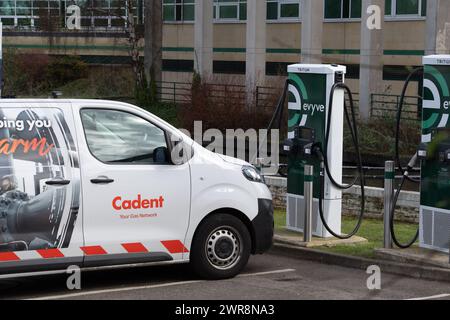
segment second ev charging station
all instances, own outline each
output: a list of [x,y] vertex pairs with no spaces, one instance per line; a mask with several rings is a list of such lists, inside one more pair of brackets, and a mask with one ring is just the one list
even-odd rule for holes
[[[341,184],[342,177],[343,142],[344,89],[339,89],[334,92],[333,101],[334,112],[330,114],[329,110],[329,98],[332,87],[337,82],[344,82],[346,67],[334,65],[311,65],[297,64],[288,66],[289,79],[288,86],[288,102],[289,110],[288,137],[291,142],[289,149],[296,149],[296,152],[289,152],[288,169],[287,228],[294,231],[304,232],[304,165],[314,165],[314,186],[320,185],[321,167],[321,160],[312,155],[313,144],[320,144],[321,147],[325,147],[325,138],[327,123],[330,122],[330,137],[328,143],[327,150],[330,169],[335,179]],[[323,200],[324,216],[328,225],[338,233],[341,229],[342,191],[334,186],[328,177],[324,177]],[[319,210],[320,189],[316,186],[314,192],[312,231],[313,235],[320,237],[330,237],[331,235],[326,229],[320,219]]]
[[427,158],[421,162],[421,198],[420,221],[420,246],[449,253],[450,227],[450,112],[450,55],[434,55],[423,57],[424,71],[422,138],[422,143],[427,144]]
[[[450,55],[432,55],[423,57],[423,68],[414,69],[406,80],[401,97],[397,113],[396,142],[396,158],[399,170],[403,172],[403,177],[397,189],[393,202],[392,211],[390,217],[390,225],[392,238],[397,247],[404,248],[410,248],[419,238],[421,247],[449,253],[450,239]],[[423,89],[422,132],[421,144],[405,170],[402,166],[399,155],[399,134],[402,111],[407,88],[413,76],[423,74]],[[412,182],[420,183],[420,219],[419,228],[415,236],[410,242],[403,244],[398,241],[395,232],[395,208],[404,184],[408,180]],[[421,177],[420,181],[410,178],[409,173],[414,167],[420,160],[421,170]]]

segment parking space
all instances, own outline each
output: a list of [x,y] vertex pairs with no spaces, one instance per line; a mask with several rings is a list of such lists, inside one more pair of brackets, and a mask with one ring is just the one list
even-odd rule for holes
[[66,287],[67,275],[54,275],[4,280],[0,280],[0,299],[117,299],[160,300],[278,300],[289,299],[293,300],[338,299],[417,299],[450,300],[450,291],[448,283],[422,280],[382,273],[382,290],[372,291],[367,288],[367,275],[364,270],[353,269],[307,261],[271,254],[253,257],[248,266],[241,275],[234,279],[222,281],[204,281],[197,278],[191,273],[186,265],[150,267],[82,272],[82,291],[69,291]]

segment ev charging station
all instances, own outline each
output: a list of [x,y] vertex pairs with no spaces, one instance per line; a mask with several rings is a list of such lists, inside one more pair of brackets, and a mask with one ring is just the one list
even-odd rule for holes
[[[288,67],[289,120],[288,127],[288,138],[283,147],[288,156],[287,228],[292,231],[305,232],[305,223],[312,227],[312,234],[318,237],[328,238],[332,236],[342,239],[347,239],[356,234],[361,226],[365,208],[365,182],[352,95],[351,91],[344,83],[346,71],[345,66],[296,64]],[[449,253],[450,243],[450,55],[434,55],[423,57],[424,67],[416,69],[409,75],[405,83],[397,113],[396,155],[399,168],[403,173],[403,178],[395,194],[389,216],[392,239],[399,248],[407,248],[414,244],[419,237],[421,247]],[[407,87],[414,75],[424,71],[422,125],[422,142],[417,152],[410,161],[406,170],[402,168],[398,154],[399,132],[402,108]],[[343,131],[344,119],[348,123],[358,158],[359,177],[361,188],[361,212],[355,229],[349,235],[341,235],[342,190],[346,190],[356,184],[357,178],[350,185],[342,185],[343,141]],[[395,207],[406,180],[420,182],[410,178],[409,173],[420,159],[421,164],[420,221],[419,229],[415,237],[407,244],[400,243],[395,235],[394,227]],[[314,185],[311,216],[311,197],[306,199],[304,188],[312,181]],[[351,121],[344,101],[347,92],[353,117]],[[314,176],[305,175],[305,167],[314,168]],[[282,107],[283,98],[278,108]]]
[[[344,97],[344,90],[340,88],[334,90],[333,100],[328,100],[334,83],[343,83],[346,72],[346,67],[337,65],[321,65],[295,64],[288,67],[289,78],[288,87],[289,98],[288,102],[289,110],[288,137],[291,141],[295,141],[296,148],[300,148],[299,152],[290,152],[288,163],[287,224],[287,229],[300,232],[304,231],[305,200],[304,193],[304,169],[306,164],[314,166],[314,180],[312,228],[312,235],[325,238],[333,236],[326,229],[321,221],[319,213],[319,203],[321,179],[321,160],[310,155],[311,148],[307,148],[315,143],[325,147],[325,135],[328,122],[330,122],[330,133],[326,152],[328,156],[329,169],[336,182],[342,182],[343,143]],[[334,186],[327,175],[323,175],[323,211],[324,217],[329,227],[337,232],[341,231],[342,190]],[[332,103],[333,112],[330,112],[330,103]]]
[[445,252],[449,252],[450,230],[450,107],[450,55],[435,55],[423,57],[424,71],[422,138],[422,143],[427,144],[427,158],[422,161],[421,170],[422,174],[421,179],[420,237],[420,243],[421,247]]

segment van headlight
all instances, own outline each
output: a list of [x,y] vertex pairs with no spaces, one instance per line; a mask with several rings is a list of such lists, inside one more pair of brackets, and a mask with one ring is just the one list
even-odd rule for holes
[[251,166],[243,166],[242,168],[242,172],[246,179],[247,178],[250,182],[264,183],[264,179],[257,169]]

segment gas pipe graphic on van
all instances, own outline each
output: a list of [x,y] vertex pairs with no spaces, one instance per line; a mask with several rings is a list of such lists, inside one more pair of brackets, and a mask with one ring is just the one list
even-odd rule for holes
[[[64,179],[65,173],[64,161],[70,161],[73,170],[78,170],[77,165],[76,152],[74,145],[69,142],[74,140],[68,131],[63,129],[68,127],[59,111],[40,109],[22,109],[0,108],[0,119],[14,119],[15,121],[4,120],[0,132],[0,251],[13,251],[46,249],[58,247],[68,247],[79,208],[79,183],[75,180],[71,188],[47,188],[47,186]],[[43,125],[39,126],[33,125],[39,120]],[[70,150],[65,156],[62,150]],[[53,121],[55,126],[50,125]]]

